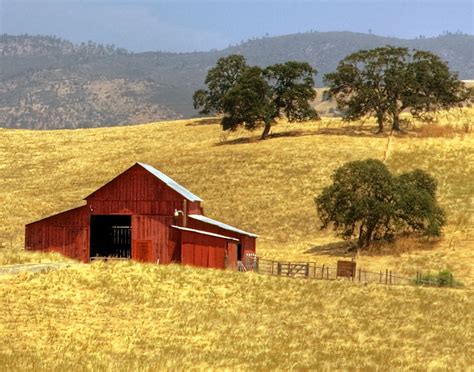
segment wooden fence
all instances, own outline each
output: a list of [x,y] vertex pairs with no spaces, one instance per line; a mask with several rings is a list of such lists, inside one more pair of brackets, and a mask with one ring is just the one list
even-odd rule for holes
[[[329,280],[343,279],[361,283],[374,283],[390,285],[417,285],[438,286],[442,285],[436,279],[426,279],[420,272],[416,273],[416,277],[411,278],[397,274],[388,269],[377,272],[365,270],[361,268],[357,268],[355,262],[347,261],[338,261],[338,267],[324,265],[319,265],[315,262],[292,262],[263,259],[255,255],[247,255],[243,264],[246,271],[253,271],[260,274],[312,279]],[[458,285],[451,279],[447,286],[455,287]],[[348,272],[347,267],[351,264],[352,270]]]

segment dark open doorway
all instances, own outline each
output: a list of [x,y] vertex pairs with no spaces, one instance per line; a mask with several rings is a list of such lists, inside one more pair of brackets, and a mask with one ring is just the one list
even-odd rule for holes
[[237,248],[237,259],[238,261],[242,261],[242,244],[240,243],[238,243]]
[[131,258],[131,216],[123,215],[96,215],[91,216],[90,229],[90,257],[106,257],[127,258]]

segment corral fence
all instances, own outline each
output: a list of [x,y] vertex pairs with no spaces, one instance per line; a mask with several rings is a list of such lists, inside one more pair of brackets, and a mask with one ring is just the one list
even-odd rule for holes
[[421,272],[417,272],[415,277],[411,278],[397,274],[388,269],[378,271],[380,272],[371,271],[356,267],[356,262],[339,260],[335,266],[325,265],[319,265],[315,262],[292,262],[263,259],[253,254],[247,254],[239,270],[252,271],[260,274],[282,276],[297,278],[315,279],[324,280],[348,280],[365,284],[370,283],[374,283],[390,285],[408,285],[445,286],[456,287],[457,283],[451,277],[449,282],[441,284],[438,280],[429,276],[423,276]]

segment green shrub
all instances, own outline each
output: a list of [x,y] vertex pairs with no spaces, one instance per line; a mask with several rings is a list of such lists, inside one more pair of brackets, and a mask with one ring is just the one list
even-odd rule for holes
[[433,285],[443,287],[463,287],[464,285],[462,282],[455,280],[454,276],[449,269],[445,269],[433,274],[429,273],[425,275],[422,274],[413,280],[414,284],[421,285]]

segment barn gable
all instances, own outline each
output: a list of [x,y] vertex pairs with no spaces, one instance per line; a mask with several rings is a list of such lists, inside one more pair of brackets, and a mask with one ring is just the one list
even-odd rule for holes
[[151,201],[155,200],[168,201],[182,200],[183,198],[191,202],[199,202],[203,200],[201,199],[179,184],[150,165],[142,163],[135,163],[134,165],[86,197],[85,200],[132,200]]

